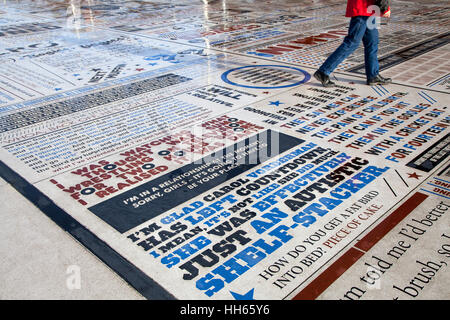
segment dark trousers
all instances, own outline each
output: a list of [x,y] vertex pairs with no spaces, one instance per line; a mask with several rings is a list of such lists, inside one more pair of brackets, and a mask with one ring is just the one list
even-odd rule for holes
[[321,71],[327,75],[331,74],[336,67],[358,48],[362,39],[364,45],[365,65],[366,75],[367,79],[373,79],[379,72],[379,67],[377,55],[378,51],[378,30],[373,24],[371,29],[367,22],[370,17],[362,16],[351,17],[348,34],[341,45],[331,54],[319,69]]

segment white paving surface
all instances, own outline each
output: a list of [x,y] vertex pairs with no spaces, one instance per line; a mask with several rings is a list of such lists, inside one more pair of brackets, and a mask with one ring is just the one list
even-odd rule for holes
[[[96,257],[84,248],[39,210],[3,180],[0,178],[0,204],[2,202],[0,236],[0,299],[142,299],[144,298]],[[78,269],[82,286],[78,289],[68,289],[77,283],[75,277]]]

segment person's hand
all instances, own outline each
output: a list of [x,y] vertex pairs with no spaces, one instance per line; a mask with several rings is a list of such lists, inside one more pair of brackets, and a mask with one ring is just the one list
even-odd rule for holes
[[390,18],[391,12],[390,8],[389,10],[385,12],[382,16],[382,17],[389,18]]

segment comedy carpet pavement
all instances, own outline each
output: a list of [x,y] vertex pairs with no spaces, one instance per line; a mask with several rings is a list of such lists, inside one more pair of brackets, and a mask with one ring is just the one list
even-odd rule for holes
[[[448,161],[450,134],[450,12],[447,1],[393,1],[391,20],[381,19],[379,56],[381,75],[393,78],[392,85],[366,86],[363,47],[356,51],[332,74],[339,84],[333,88],[324,88],[310,76],[342,41],[348,28],[344,1],[100,1],[5,1],[0,6],[0,176],[34,205],[148,299],[448,299],[450,251],[450,166]],[[3,282],[15,282],[2,273]]]

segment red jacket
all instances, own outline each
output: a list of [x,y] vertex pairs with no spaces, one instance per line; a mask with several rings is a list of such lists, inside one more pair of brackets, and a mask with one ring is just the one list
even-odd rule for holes
[[[346,17],[365,16],[370,16],[375,12],[371,12],[371,10],[368,12],[367,8],[372,5],[373,5],[375,1],[373,0],[348,0],[347,4]],[[389,11],[390,7],[389,9],[386,11]]]

